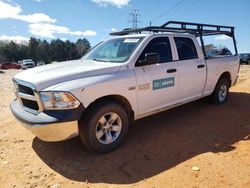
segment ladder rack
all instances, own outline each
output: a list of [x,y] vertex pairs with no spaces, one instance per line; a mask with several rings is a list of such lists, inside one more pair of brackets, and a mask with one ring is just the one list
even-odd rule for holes
[[236,55],[238,54],[237,49],[237,47],[234,32],[235,27],[229,26],[216,25],[197,23],[184,22],[176,21],[169,21],[164,24],[160,26],[151,26],[142,28],[132,29],[125,29],[121,31],[110,33],[110,35],[118,36],[125,35],[134,34],[138,34],[143,32],[158,33],[172,32],[177,33],[187,33],[195,35],[196,37],[200,37],[201,42],[204,55],[206,56],[203,38],[203,36],[217,35],[222,34],[226,35],[232,38],[233,39]]

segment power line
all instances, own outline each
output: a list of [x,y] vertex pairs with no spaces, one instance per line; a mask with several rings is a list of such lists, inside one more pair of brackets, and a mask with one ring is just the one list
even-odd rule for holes
[[152,18],[152,22],[157,20],[161,18],[167,14],[173,9],[174,9],[186,1],[187,0],[183,0],[179,1],[179,2],[175,4],[167,10],[165,11],[161,14],[153,19]]
[[[144,4],[146,5],[142,8],[140,8],[141,10],[140,12],[142,13],[142,17],[146,18],[145,17],[144,15],[148,15],[146,16],[150,15],[150,13],[154,12],[152,11],[160,7],[161,6],[162,6],[163,1],[167,2],[165,1],[167,0],[160,0],[156,1],[148,0],[150,1],[146,1]],[[145,21],[141,24],[144,25],[146,28],[146,25],[150,24],[150,21],[147,21],[147,24]],[[152,3],[153,1],[153,5]],[[151,6],[148,6],[149,5]]]
[[193,13],[198,10],[200,10],[206,6],[214,1],[215,0],[207,0],[209,1],[205,1],[205,3],[203,3],[193,8],[195,9],[191,11],[191,10],[186,11],[183,13],[179,15],[184,15],[188,13],[192,14]]
[[147,10],[149,5],[152,4],[150,3],[154,1],[151,0],[146,1],[144,2],[144,6],[139,9],[143,10],[140,12],[145,12],[145,10]]
[[[145,6],[144,9],[143,8],[141,12],[143,13],[147,13],[149,11],[153,11],[152,10],[157,8],[161,6],[162,5],[162,1],[166,1],[164,0],[160,0],[156,1],[152,1],[155,3],[150,6]],[[150,4],[151,3],[147,4],[150,5]],[[151,13],[153,12],[149,12]]]
[[188,9],[194,5],[195,4],[199,2],[201,0],[191,0],[185,5],[187,6],[180,7],[182,8],[177,11],[174,11],[173,14],[172,13],[169,17],[169,20],[171,20],[175,15],[180,14],[182,14],[180,13]]

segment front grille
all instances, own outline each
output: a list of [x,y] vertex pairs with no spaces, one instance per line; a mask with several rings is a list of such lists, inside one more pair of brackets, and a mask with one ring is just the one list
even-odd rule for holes
[[34,95],[34,93],[32,89],[26,86],[19,84],[18,85],[18,90],[21,94],[22,93],[30,95]]
[[33,101],[21,98],[22,103],[24,107],[37,111],[39,110],[39,107],[37,102],[35,101]]
[[17,80],[14,80],[14,84],[16,91],[17,98],[22,106],[23,106],[25,111],[36,114],[41,110],[39,104],[40,99],[38,95],[35,90],[35,88],[32,84]]

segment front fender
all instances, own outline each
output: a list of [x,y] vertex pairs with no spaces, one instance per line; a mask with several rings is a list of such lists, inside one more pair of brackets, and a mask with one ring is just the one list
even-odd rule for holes
[[[137,103],[136,82],[136,78],[134,72],[129,69],[125,70],[121,70],[117,72],[108,74],[90,77],[80,79],[71,81],[57,86],[53,88],[53,90],[62,91],[68,91],[72,93],[83,105],[86,109],[92,102],[102,97],[113,95],[118,95],[122,96],[127,99],[130,104],[132,109],[137,116]],[[131,88],[135,88],[132,91]]]

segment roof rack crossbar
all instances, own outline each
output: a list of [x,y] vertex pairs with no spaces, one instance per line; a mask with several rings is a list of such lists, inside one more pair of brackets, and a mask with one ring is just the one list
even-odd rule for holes
[[207,24],[195,23],[187,22],[173,21],[169,21],[167,22],[160,27],[164,27],[171,24],[175,24],[184,26],[184,25],[188,26],[186,25],[195,26],[210,27],[229,28],[227,29],[235,28],[231,26],[225,26],[217,25]]
[[186,22],[172,21],[170,21],[160,26],[152,26],[143,28],[131,29],[127,29],[122,31],[111,33],[109,34],[114,35],[124,35],[133,33],[150,32],[156,32],[154,33],[161,32],[176,32],[189,33],[193,34],[197,36],[202,35],[208,35],[225,34],[229,36],[232,36],[234,32],[234,27],[230,26],[213,25],[209,24],[194,23]]
[[[215,25],[207,24],[194,23],[184,22],[172,21],[170,21],[166,23],[161,26],[161,27],[165,27],[171,25],[179,25],[179,28],[186,29],[190,29],[190,26],[194,26],[196,27],[195,30],[200,31],[208,30],[215,31],[219,31],[217,32],[224,31],[225,31],[233,33],[234,31],[234,27],[230,26]],[[175,28],[177,27],[173,27],[171,28]],[[208,29],[205,29],[206,28]]]

